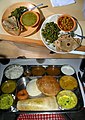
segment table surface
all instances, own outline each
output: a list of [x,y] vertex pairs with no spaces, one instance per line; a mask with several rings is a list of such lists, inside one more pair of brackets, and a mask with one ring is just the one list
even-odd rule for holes
[[[11,42],[3,40],[0,40],[0,57],[3,58],[1,57],[7,58],[5,57],[13,58],[17,58],[19,56],[25,56],[27,58],[84,58],[85,56],[85,55],[69,54],[62,54],[50,53],[50,49],[49,51],[44,45],[36,45],[24,44]],[[85,35],[85,19],[83,15],[83,1],[81,0],[76,0],[76,3],[64,6],[62,6],[52,7],[50,0],[42,0],[42,2],[44,6],[48,6],[49,7],[45,7],[40,9],[43,14],[45,18],[45,19],[51,15],[56,14],[69,14],[73,16],[77,19],[81,26],[83,31],[83,35]],[[0,9],[1,7],[0,12],[0,36],[1,34],[5,35],[9,35],[9,34],[5,32],[1,24],[1,22],[2,16],[5,10],[11,5],[17,2],[23,2],[28,1],[26,2],[31,2],[37,5],[37,4],[41,3],[41,0],[0,0]],[[36,33],[28,37],[26,37],[29,41],[29,39],[32,40],[37,40],[35,41],[39,40],[41,41],[40,35],[40,31],[39,29]],[[78,50],[82,50],[85,51],[85,39],[83,39],[82,43],[83,47],[80,49]],[[23,37],[22,39],[24,39]]]

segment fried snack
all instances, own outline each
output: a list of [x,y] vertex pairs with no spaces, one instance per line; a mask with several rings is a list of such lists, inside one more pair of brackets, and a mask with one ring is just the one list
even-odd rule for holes
[[28,98],[28,94],[26,90],[24,89],[20,90],[17,94],[17,98],[20,100],[23,100]]
[[48,96],[54,96],[60,91],[60,87],[58,82],[57,82],[56,78],[55,78],[51,76],[43,76],[43,77],[38,79],[36,82],[39,89],[42,93]]
[[49,110],[57,110],[58,108],[57,101],[56,103],[56,99],[53,95],[53,97],[47,97],[35,98],[24,100],[18,101],[17,104],[17,109],[21,111],[41,111],[44,110],[42,111]]
[[74,38],[69,35],[63,35],[59,37],[55,42],[56,50],[58,51],[69,52],[73,50],[74,50],[79,47],[81,43],[79,38]]

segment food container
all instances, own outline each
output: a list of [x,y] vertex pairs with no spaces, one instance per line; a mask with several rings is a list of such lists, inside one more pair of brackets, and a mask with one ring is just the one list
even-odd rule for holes
[[18,64],[12,64],[8,66],[7,66],[4,71],[4,74],[7,79],[8,79],[14,80],[15,78],[15,80],[20,78],[23,74],[24,70],[23,66],[22,66]]
[[66,14],[59,16],[59,17],[57,21],[57,24],[61,31],[62,30],[66,32],[70,32],[73,31],[76,27],[76,21],[75,20],[72,16]]
[[36,26],[39,21],[39,16],[37,12],[33,11],[28,11],[24,12],[21,16],[20,19],[21,24],[27,29],[29,28],[27,27],[32,27]]
[[2,83],[1,87],[1,91],[4,93],[13,93],[16,88],[16,82],[12,80],[8,80],[6,81],[3,83]]
[[2,94],[0,97],[0,109],[3,110],[9,110],[13,104],[14,100],[12,94]]
[[[31,74],[26,77],[22,73],[21,77],[17,78],[18,79],[13,81],[16,81],[16,88],[12,94],[14,95],[14,102],[10,109],[6,111],[10,112],[23,113],[21,112],[30,113],[46,113],[44,112],[51,113],[63,113],[68,112],[66,113],[72,112],[76,112],[82,109],[84,105],[79,83],[78,80],[76,72],[74,72],[75,73],[69,76],[74,77],[76,79],[77,83],[77,87],[75,89],[69,90],[72,92],[76,95],[77,99],[77,104],[71,108],[66,109],[61,107],[58,102],[57,99],[58,93],[59,93],[64,90],[61,86],[59,80],[64,76],[68,76],[70,75],[64,75],[66,74],[62,73],[61,69],[64,65],[49,65],[45,64],[47,65],[23,65],[22,64],[23,72],[25,71],[25,67],[27,66],[29,72],[30,70]],[[37,80],[39,80],[47,76],[48,78],[50,77],[48,76],[54,77],[57,82],[59,86],[60,84],[59,90],[56,95],[52,94],[49,94],[49,97],[48,94],[44,94],[47,92],[42,92],[41,87],[43,90],[43,86],[40,87],[40,83],[38,87],[37,85],[39,91],[37,93],[37,90],[35,84],[38,85],[37,82]],[[59,69],[60,71],[60,73],[55,75],[56,74],[52,75],[52,76],[47,74],[47,68],[52,68],[50,67],[55,67]],[[32,68],[35,68],[36,72],[38,70],[36,69],[42,70],[42,68],[44,72],[39,71],[41,72],[40,73],[35,75],[32,72]],[[7,78],[3,72],[2,82],[1,80],[1,87],[6,80],[7,82]],[[55,87],[55,84],[50,84],[50,87],[48,84],[49,79],[48,80],[46,84],[48,86],[47,90],[49,91],[51,85],[54,85]],[[26,98],[24,97],[25,98],[21,100],[21,98],[22,96],[23,98],[23,94],[20,93],[23,93],[22,90],[24,90],[26,97]],[[21,96],[18,97],[17,98],[19,91]],[[36,92],[36,94],[34,94],[33,95],[33,91]],[[3,94],[2,90],[1,92],[1,96]],[[32,106],[34,107],[30,107],[30,104]],[[25,107],[24,105],[26,105],[26,109]],[[41,109],[40,107],[41,105],[42,107]],[[27,88],[28,86],[29,88],[29,89]],[[39,74],[42,73],[44,74]],[[6,68],[8,68],[7,66]],[[73,70],[75,71],[75,69]],[[32,94],[30,94],[31,92]],[[38,105],[39,107],[37,107]],[[2,109],[1,111],[3,111]]]
[[70,65],[66,64],[68,65],[63,65],[61,68],[61,72],[66,75],[73,75],[75,72],[74,68]]
[[48,75],[55,76],[59,75],[61,71],[60,72],[60,68],[53,65],[54,66],[49,66],[46,68],[46,72]]
[[78,99],[76,95],[76,94],[69,90],[63,90],[59,92],[57,96],[57,101],[59,105],[60,109],[71,109],[75,107],[77,105]]
[[45,74],[45,68],[42,66],[32,66],[31,68],[31,72],[33,76],[41,76]]
[[72,76],[68,75],[70,76],[65,75],[61,77],[59,81],[61,88],[67,90],[75,90],[78,86],[78,82],[76,78]]

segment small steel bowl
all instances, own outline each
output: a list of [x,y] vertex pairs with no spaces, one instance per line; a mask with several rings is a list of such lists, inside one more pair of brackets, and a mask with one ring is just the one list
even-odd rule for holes
[[53,65],[50,66],[49,65],[46,69],[46,72],[48,75],[55,76],[59,75],[61,73],[60,68]]
[[59,106],[60,109],[65,110],[69,110],[75,108],[78,102],[78,99],[75,93],[70,90],[63,90],[58,93],[56,99],[57,97],[57,102]]
[[7,66],[4,71],[4,74],[7,79],[14,80],[19,79],[23,74],[24,70],[23,66],[22,66],[18,64],[12,64],[8,66]]
[[45,68],[42,66],[35,66],[31,67],[31,72],[33,76],[41,76],[45,74]]
[[8,93],[6,94],[10,93],[13,93],[15,91],[16,87],[16,81],[12,80],[6,80],[6,81],[2,83],[1,87],[1,91],[4,93]]
[[61,72],[66,75],[73,75],[75,73],[75,69],[70,65],[66,64],[67,65],[63,65],[61,68]]
[[[5,110],[11,109],[11,105],[12,106],[14,102],[14,98],[13,98],[12,94],[2,94],[0,97],[0,109]],[[8,103],[9,103],[9,104],[8,105]]]

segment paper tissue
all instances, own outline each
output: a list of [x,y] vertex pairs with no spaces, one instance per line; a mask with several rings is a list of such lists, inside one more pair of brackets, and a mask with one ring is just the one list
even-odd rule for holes
[[75,3],[75,0],[50,0],[53,7],[59,6],[63,6]]

